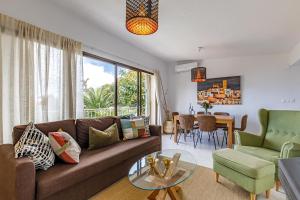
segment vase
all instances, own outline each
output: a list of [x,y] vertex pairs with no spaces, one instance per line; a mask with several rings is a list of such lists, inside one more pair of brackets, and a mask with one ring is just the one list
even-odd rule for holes
[[171,120],[166,120],[163,125],[163,129],[164,133],[172,133],[173,131],[173,121]]

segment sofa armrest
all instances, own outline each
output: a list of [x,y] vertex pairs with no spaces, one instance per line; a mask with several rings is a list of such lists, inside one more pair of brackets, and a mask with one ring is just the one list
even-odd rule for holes
[[298,143],[293,142],[289,141],[287,142],[285,142],[282,146],[280,154],[280,158],[282,159],[296,157],[300,157],[300,144]]
[[14,156],[14,146],[11,144],[7,144],[3,145],[0,145],[0,190],[1,198],[5,199],[22,200],[33,200],[35,197],[35,170],[34,163],[29,158],[25,158],[15,159]]
[[150,125],[149,127],[151,136],[161,136],[162,132],[161,131],[161,126],[155,125]]
[[254,134],[241,131],[235,131],[235,139],[236,145],[249,146],[254,146],[259,147],[261,146],[263,141],[263,137]]

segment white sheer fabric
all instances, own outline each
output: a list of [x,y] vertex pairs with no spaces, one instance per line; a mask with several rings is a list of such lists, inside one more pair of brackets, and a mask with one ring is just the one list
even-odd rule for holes
[[[163,105],[164,100],[162,88],[162,83],[159,70],[154,70],[154,75],[152,81],[153,92],[152,96],[156,95],[154,96],[156,97],[151,99],[157,99],[157,101],[152,101],[152,102],[151,111],[152,109],[151,115],[151,123],[153,124],[162,125],[163,121],[163,116],[164,118],[163,111]],[[152,114],[153,113],[155,113],[155,115]]]
[[81,45],[82,44],[46,31],[3,15],[0,15],[1,28],[0,35],[0,143],[7,143],[11,142],[11,132],[14,125],[21,124],[25,124],[31,121],[35,122],[44,122],[72,118],[80,117],[83,112],[82,89],[82,68]]

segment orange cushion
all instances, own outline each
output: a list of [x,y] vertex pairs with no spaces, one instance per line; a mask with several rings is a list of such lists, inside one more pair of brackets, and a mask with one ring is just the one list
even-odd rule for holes
[[59,132],[50,132],[49,135],[49,140],[52,148],[56,155],[60,158],[65,162],[67,163],[74,164],[79,163],[79,157],[81,150],[81,149],[75,140],[67,133],[62,131],[57,131]]

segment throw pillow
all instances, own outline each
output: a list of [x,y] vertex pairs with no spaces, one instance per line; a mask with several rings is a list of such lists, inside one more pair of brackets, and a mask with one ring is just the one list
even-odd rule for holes
[[120,141],[119,136],[118,128],[116,123],[114,124],[105,130],[104,131],[98,130],[92,127],[89,128],[89,148],[87,149],[91,150],[96,149],[110,145]]
[[118,117],[121,119],[131,119],[135,117],[135,115],[131,114],[127,115],[125,115]]
[[54,165],[55,159],[55,155],[53,151],[49,142],[49,138],[43,133],[38,129],[35,127],[33,123],[29,123],[21,137],[19,141],[15,144],[14,149],[15,147],[15,158],[28,157],[33,161],[36,170],[39,169],[46,170],[50,167]]
[[57,156],[65,162],[67,163],[74,164],[79,163],[79,156],[81,152],[81,149],[77,143],[69,134],[65,132],[60,129],[58,132],[50,132],[49,134],[49,138],[50,144],[53,150]]
[[144,119],[145,131],[146,131],[144,137],[149,137],[150,135],[150,127],[149,129],[150,123],[150,117],[148,116],[134,116],[130,118],[133,119]]
[[125,140],[137,138],[142,137],[147,137],[147,133],[146,132],[144,119],[130,119],[132,120],[125,119],[121,119],[121,124],[124,138],[123,139]]

